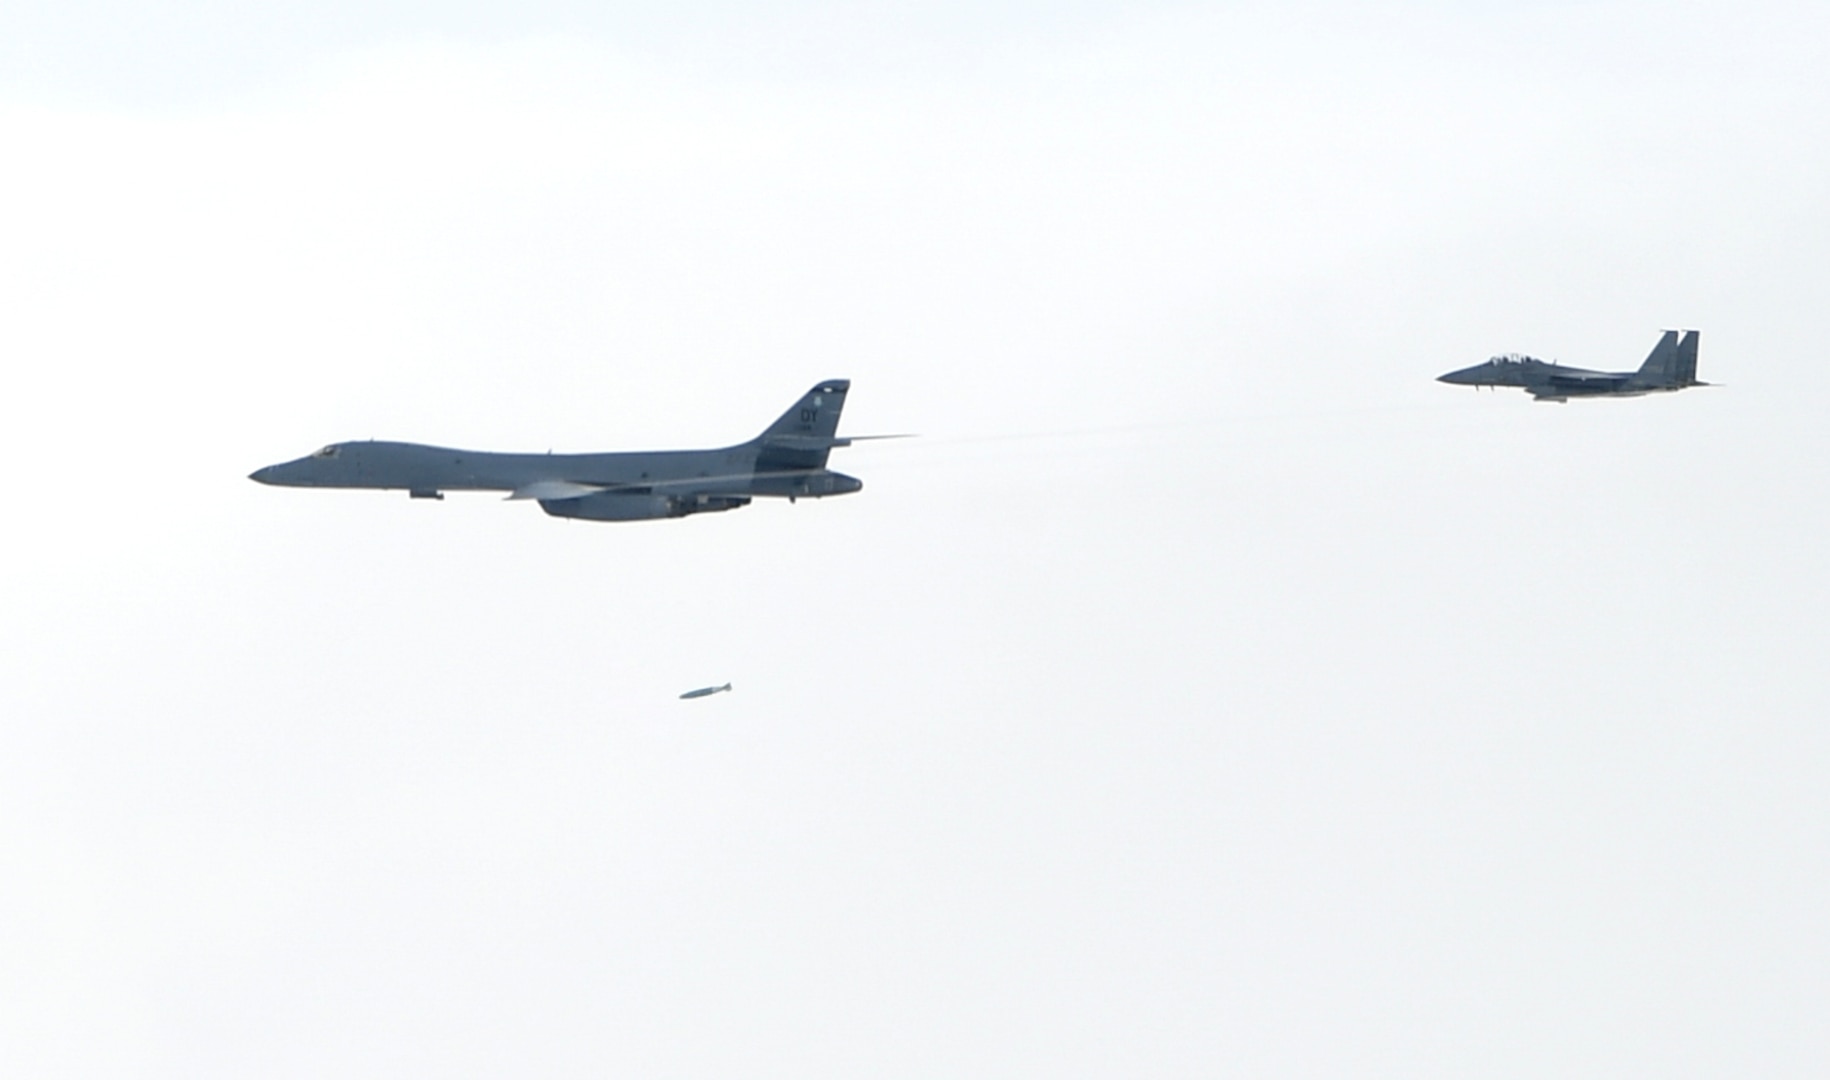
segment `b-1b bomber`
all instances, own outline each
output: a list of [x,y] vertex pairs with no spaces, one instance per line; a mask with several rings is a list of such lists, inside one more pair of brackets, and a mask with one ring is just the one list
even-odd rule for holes
[[826,469],[829,452],[859,439],[896,437],[835,435],[850,381],[832,378],[816,385],[764,432],[748,442],[718,449],[579,454],[480,452],[401,442],[368,441],[332,443],[308,456],[257,470],[249,478],[264,484],[298,487],[404,490],[415,499],[441,499],[446,491],[506,491],[510,500],[535,500],[549,516],[597,521],[628,521],[678,517],[740,508],[758,497],[797,499],[842,495],[860,491],[862,480]]
[[1495,356],[1485,363],[1443,374],[1437,381],[1459,385],[1524,388],[1538,401],[1566,402],[1570,397],[1610,397],[1637,396],[1707,385],[1696,378],[1700,331],[1666,331],[1637,372],[1601,372],[1566,366],[1521,355]]

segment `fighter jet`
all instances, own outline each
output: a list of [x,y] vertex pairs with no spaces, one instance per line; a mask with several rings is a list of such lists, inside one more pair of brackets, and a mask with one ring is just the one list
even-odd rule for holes
[[850,381],[836,378],[818,383],[763,433],[750,441],[721,449],[581,454],[476,452],[409,443],[373,441],[334,443],[300,459],[258,469],[249,478],[265,484],[300,487],[405,490],[414,499],[442,499],[445,491],[483,490],[506,491],[510,500],[534,500],[551,516],[598,521],[625,521],[672,518],[744,507],[756,497],[815,498],[858,492],[862,481],[826,468],[829,450],[850,445],[855,438],[835,436]]
[[1601,372],[1569,367],[1516,354],[1496,356],[1485,363],[1441,375],[1437,381],[1459,385],[1525,388],[1538,401],[1564,402],[1573,397],[1634,396],[1707,385],[1696,378],[1700,332],[1690,331],[1666,331],[1639,369],[1634,372]]

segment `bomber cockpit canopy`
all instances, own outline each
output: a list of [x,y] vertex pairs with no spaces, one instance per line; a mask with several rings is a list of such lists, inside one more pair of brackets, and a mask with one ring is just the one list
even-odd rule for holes
[[340,452],[340,446],[333,444],[322,447],[312,455],[313,458],[322,459],[334,458],[338,456]]

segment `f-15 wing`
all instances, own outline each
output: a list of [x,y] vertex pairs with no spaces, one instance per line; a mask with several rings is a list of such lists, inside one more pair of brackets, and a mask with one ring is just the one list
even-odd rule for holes
[[1545,373],[1545,377],[1550,381],[1567,385],[1594,385],[1625,380],[1626,376],[1619,373],[1599,372],[1576,368],[1551,367]]
[[1533,373],[1527,377],[1527,387],[1540,385],[1560,389],[1591,389],[1624,385],[1631,377],[1625,374],[1600,372],[1571,368],[1554,368]]

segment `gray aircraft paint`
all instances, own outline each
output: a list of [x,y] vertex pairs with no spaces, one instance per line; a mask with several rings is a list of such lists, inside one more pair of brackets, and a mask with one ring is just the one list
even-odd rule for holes
[[728,692],[732,690],[732,683],[727,683],[722,685],[704,687],[688,691],[679,695],[680,700],[686,700],[702,698],[723,692]]
[[409,443],[374,441],[333,443],[306,457],[256,470],[249,478],[265,484],[298,487],[405,490],[414,498],[441,498],[446,491],[508,491],[511,499],[536,500],[549,515],[600,521],[645,520],[735,509],[757,497],[818,498],[861,491],[861,480],[825,469],[830,450],[852,442],[835,434],[850,382],[838,378],[818,383],[762,434],[747,442],[719,449],[585,454],[541,454],[480,452]]
[[1571,397],[1619,397],[1680,390],[1692,386],[1707,385],[1696,378],[1700,331],[1665,331],[1637,372],[1600,372],[1549,363],[1527,356],[1509,355],[1492,357],[1488,362],[1438,376],[1438,381],[1457,385],[1517,387],[1527,390],[1536,400],[1562,402]]

